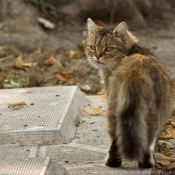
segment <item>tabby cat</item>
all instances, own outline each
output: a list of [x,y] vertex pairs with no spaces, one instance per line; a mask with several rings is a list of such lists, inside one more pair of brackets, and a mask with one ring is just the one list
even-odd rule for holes
[[93,66],[99,69],[101,77],[104,82],[105,88],[108,98],[108,108],[107,112],[108,126],[108,132],[111,139],[111,144],[105,162],[107,166],[114,167],[119,167],[122,163],[122,158],[126,158],[130,160],[137,160],[139,168],[152,168],[155,164],[153,153],[157,135],[162,126],[170,119],[174,103],[173,94],[173,84],[164,68],[148,48],[139,44],[137,38],[128,30],[125,22],[121,22],[116,28],[102,27],[97,26],[91,19],[88,19],[87,24],[88,32],[88,36],[85,42],[85,49],[88,60]]

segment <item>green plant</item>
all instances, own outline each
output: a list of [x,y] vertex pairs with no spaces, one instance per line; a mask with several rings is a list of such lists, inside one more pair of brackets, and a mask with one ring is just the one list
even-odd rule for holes
[[22,1],[28,2],[40,8],[43,13],[46,14],[48,13],[54,16],[56,16],[58,13],[58,11],[56,7],[55,7],[51,4],[46,3],[42,0],[24,0]]

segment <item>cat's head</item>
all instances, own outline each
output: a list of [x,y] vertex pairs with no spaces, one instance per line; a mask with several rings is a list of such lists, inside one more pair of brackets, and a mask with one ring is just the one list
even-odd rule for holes
[[85,44],[85,51],[89,61],[94,67],[99,68],[106,68],[110,70],[113,70],[118,64],[122,57],[126,56],[129,52],[134,44],[138,42],[138,41],[135,36],[131,34],[128,30],[127,26],[125,22],[122,22],[115,28],[100,27],[98,26],[89,18],[87,21],[88,36],[86,41]]

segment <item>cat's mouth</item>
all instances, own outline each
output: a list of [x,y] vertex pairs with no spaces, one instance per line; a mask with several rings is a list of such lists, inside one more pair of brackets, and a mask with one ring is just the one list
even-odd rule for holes
[[103,63],[98,60],[95,62],[98,64],[105,64]]

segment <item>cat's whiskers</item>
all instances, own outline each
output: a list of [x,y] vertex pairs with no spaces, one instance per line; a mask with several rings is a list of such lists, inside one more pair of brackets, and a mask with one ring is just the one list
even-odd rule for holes
[[107,68],[110,70],[114,70],[115,67],[114,66],[110,60],[106,60]]
[[84,62],[80,64],[79,77],[82,77],[86,75],[86,73],[90,70],[88,69],[93,67],[92,66],[90,62],[88,61],[90,60],[85,60]]
[[79,77],[82,76],[83,76],[85,69],[83,68],[87,68],[89,63],[88,64],[88,60],[85,60],[85,61],[79,64],[80,69],[79,69],[78,73],[79,71]]

